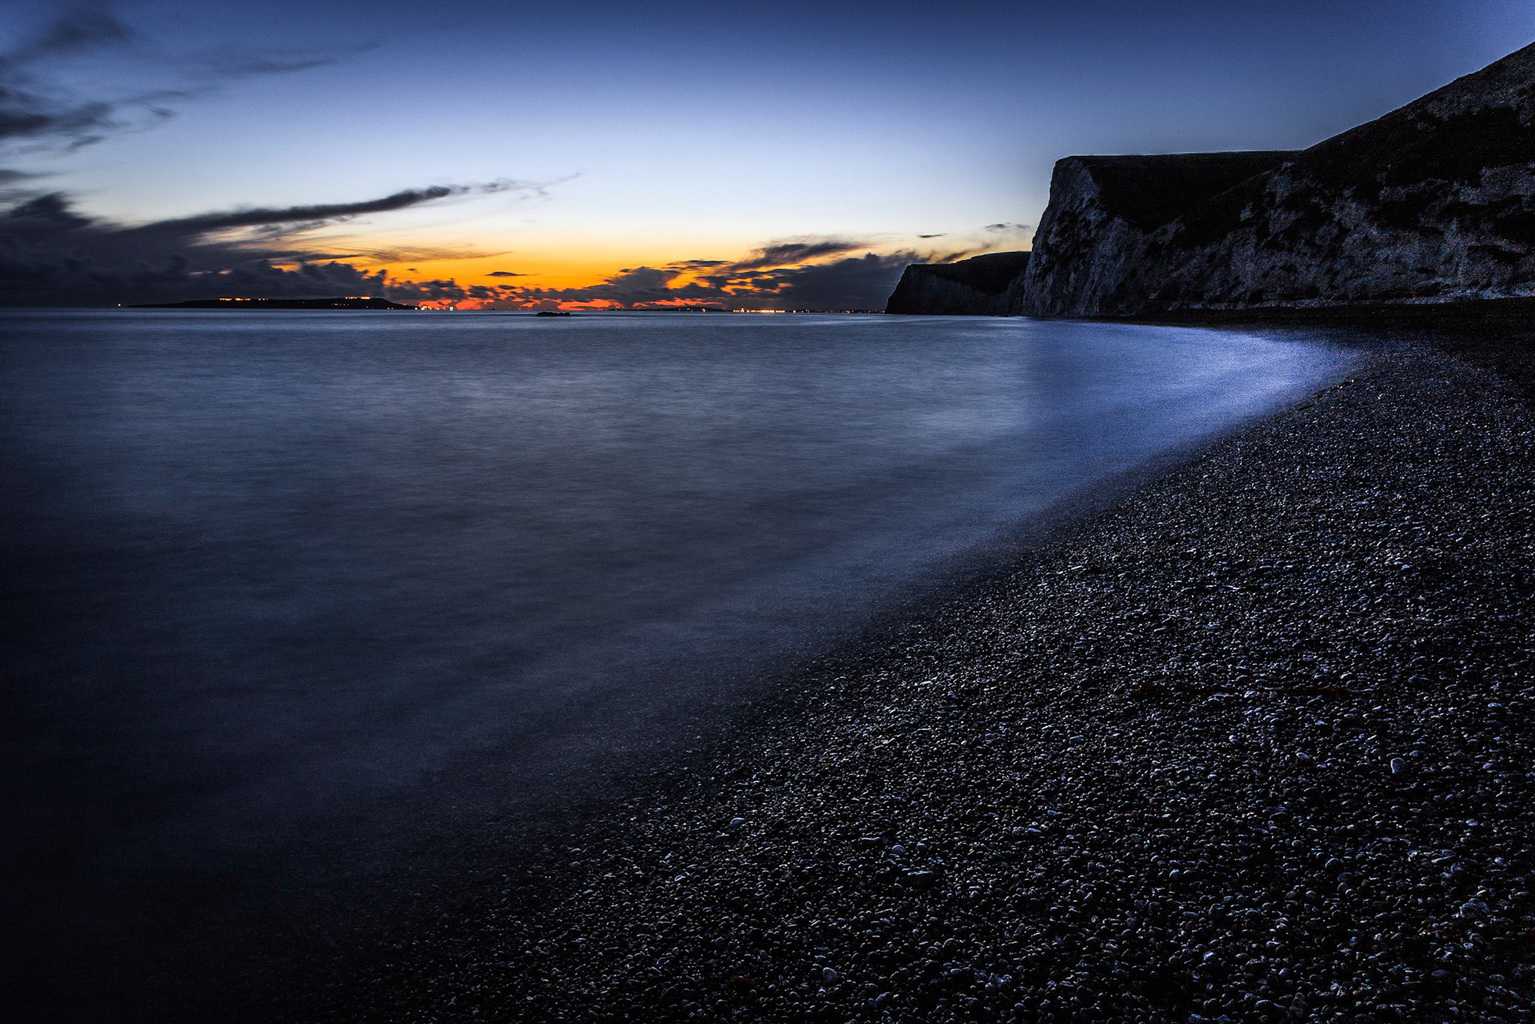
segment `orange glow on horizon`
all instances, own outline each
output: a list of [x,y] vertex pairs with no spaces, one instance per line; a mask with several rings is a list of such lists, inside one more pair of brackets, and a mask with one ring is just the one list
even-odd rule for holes
[[[671,272],[660,284],[669,292],[693,288],[702,294],[669,296],[631,303],[633,308],[699,307],[758,308],[775,305],[793,294],[789,282],[755,275],[775,270],[808,267],[874,253],[919,255],[918,242],[899,239],[836,251],[813,259],[772,264],[761,262],[761,243],[712,241],[693,238],[634,240],[617,244],[590,237],[478,239],[469,244],[417,239],[328,239],[333,251],[377,252],[377,257],[338,257],[335,262],[348,263],[371,275],[383,272],[395,298],[427,309],[596,311],[629,308],[613,298],[573,298],[558,293],[594,290],[640,267]],[[442,299],[410,295],[412,284],[429,295],[433,290],[455,296]],[[696,266],[702,260],[718,261],[718,265]],[[455,247],[467,253],[460,258],[451,255]],[[430,258],[411,258],[414,251]]]

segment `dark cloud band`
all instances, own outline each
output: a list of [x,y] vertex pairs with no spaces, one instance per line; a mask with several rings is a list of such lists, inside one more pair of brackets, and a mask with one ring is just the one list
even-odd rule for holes
[[[301,244],[304,231],[360,215],[395,212],[464,195],[506,192],[515,183],[501,181],[480,185],[441,185],[405,190],[362,201],[226,211],[128,226],[97,220],[78,212],[66,194],[53,192],[30,196],[0,215],[0,305],[69,305],[167,301],[238,293],[273,296],[328,294],[339,289],[347,294],[382,294],[394,284],[382,271],[370,273],[347,261],[364,255],[326,252]],[[456,284],[439,282],[434,294],[452,299],[464,297]],[[409,258],[462,258],[466,253],[410,251]],[[230,233],[257,228],[256,236],[230,237]],[[542,188],[539,183],[520,183],[524,189]]]

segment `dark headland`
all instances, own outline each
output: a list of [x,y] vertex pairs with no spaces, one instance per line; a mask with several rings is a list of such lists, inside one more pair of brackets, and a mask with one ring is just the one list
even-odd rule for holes
[[887,303],[885,312],[893,314],[980,314],[1003,315],[1009,313],[1009,294],[1012,283],[1026,268],[1030,254],[1026,251],[987,254],[952,263],[916,264],[907,267]]
[[146,309],[178,309],[250,311],[275,310],[418,310],[417,306],[398,303],[380,297],[368,296],[350,296],[319,298],[270,298],[242,296],[187,300],[173,303],[133,305],[127,308]]

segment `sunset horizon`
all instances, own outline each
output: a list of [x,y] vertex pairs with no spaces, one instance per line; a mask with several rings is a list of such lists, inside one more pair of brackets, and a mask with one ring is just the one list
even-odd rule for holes
[[[1022,7],[1016,14],[1023,50],[988,33],[964,32],[962,49],[909,69],[885,61],[886,47],[923,47],[891,7],[889,24],[807,7],[753,31],[744,17],[702,18],[689,28],[686,7],[642,24],[615,6],[574,21],[556,14],[469,30],[444,17],[419,30],[391,30],[388,7],[286,4],[274,20],[229,7],[190,13],[147,2],[88,5],[17,20],[0,44],[0,83],[6,90],[0,133],[0,195],[13,248],[0,272],[0,304],[109,305],[215,297],[369,294],[433,308],[594,310],[695,305],[826,310],[880,309],[904,266],[1029,248],[1056,158],[1077,152],[1159,152],[1306,147],[1489,62],[1535,32],[1535,15],[1513,3],[1488,5],[1477,18],[1448,3],[1379,21],[1366,6],[1298,21],[1259,12],[1210,14],[1193,7],[1107,19],[1100,4]],[[1246,63],[1239,50],[1207,53],[1210,35],[1268,40],[1263,73],[1212,94],[1210,82]],[[517,93],[543,113],[481,121],[462,97]],[[1162,79],[1153,103],[1120,84],[1150,74]],[[1035,84],[1059,65],[1072,66],[1069,91]],[[679,68],[678,80],[637,78],[653,61]],[[768,100],[727,114],[715,106],[734,97]],[[1391,62],[1373,62],[1358,46],[1390,49]],[[263,151],[296,156],[274,164]]]

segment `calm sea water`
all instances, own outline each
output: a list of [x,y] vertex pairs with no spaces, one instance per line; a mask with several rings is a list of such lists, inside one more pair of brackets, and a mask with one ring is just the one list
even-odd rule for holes
[[760,686],[760,670],[816,649],[1068,493],[1268,409],[1340,372],[1350,357],[1325,345],[1204,330],[949,318],[627,315],[549,320],[515,316],[104,311],[0,315],[0,535],[4,561],[7,790],[16,870],[47,887],[109,886],[125,907],[195,877],[216,888],[228,866],[300,857],[339,876],[388,860],[401,842],[459,841],[584,786],[624,759],[689,741],[681,725]]

